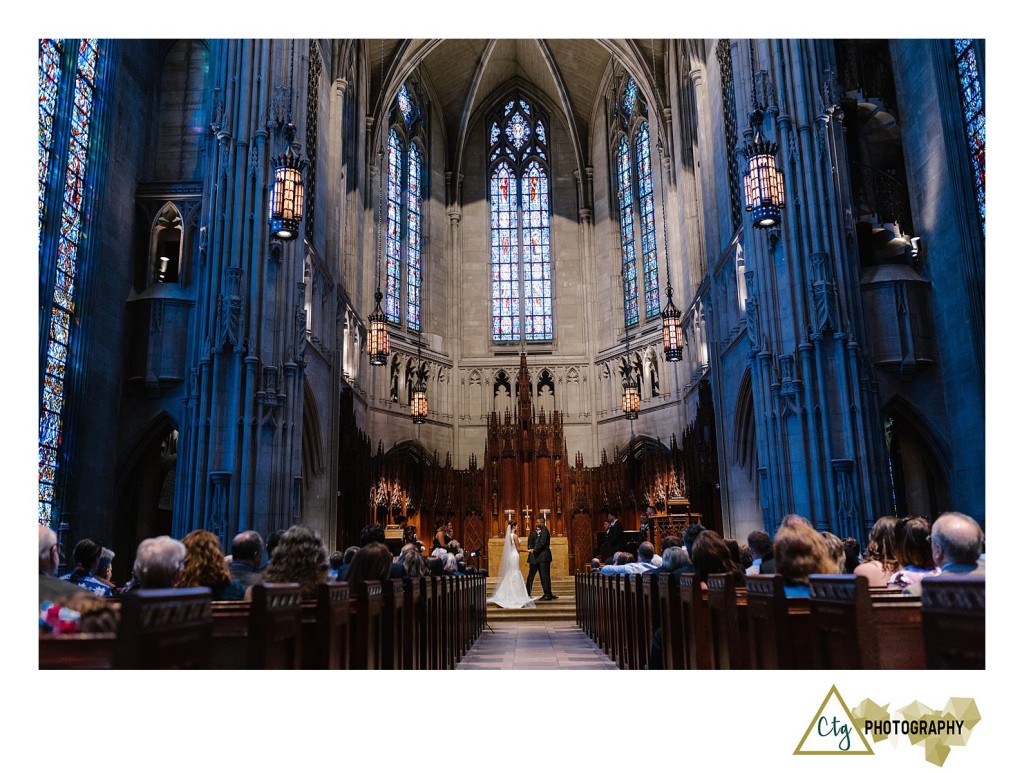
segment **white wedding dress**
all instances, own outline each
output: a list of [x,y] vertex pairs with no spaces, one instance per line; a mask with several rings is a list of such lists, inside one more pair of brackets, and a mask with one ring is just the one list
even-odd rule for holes
[[493,603],[504,608],[532,608],[536,605],[527,593],[519,562],[519,553],[509,526],[506,531],[504,547],[498,574],[498,579],[493,596],[487,599],[487,603]]

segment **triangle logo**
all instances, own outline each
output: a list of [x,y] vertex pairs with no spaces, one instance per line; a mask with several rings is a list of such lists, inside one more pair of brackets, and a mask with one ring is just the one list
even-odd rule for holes
[[873,751],[855,721],[847,705],[834,684],[815,714],[793,754],[798,755],[873,755]]

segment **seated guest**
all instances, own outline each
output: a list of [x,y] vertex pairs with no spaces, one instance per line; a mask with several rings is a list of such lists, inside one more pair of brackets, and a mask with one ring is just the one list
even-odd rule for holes
[[399,558],[402,563],[405,570],[406,577],[413,579],[418,579],[429,575],[429,570],[427,566],[426,560],[414,545],[411,544],[407,546],[414,549],[406,551],[404,549]]
[[[360,534],[360,547],[365,547],[373,543],[377,543],[386,546],[384,529],[379,523],[370,523],[363,527]],[[404,566],[400,563],[392,563],[390,570],[390,577],[400,579],[404,577]],[[390,549],[388,549],[389,554],[390,556]]]
[[266,563],[260,568],[263,569],[272,559],[272,553],[276,548],[285,532],[285,529],[278,529],[267,538],[266,545]]
[[99,564],[103,548],[101,544],[93,540],[86,538],[78,542],[74,548],[73,557],[76,567],[71,573],[64,575],[62,579],[79,586],[98,596],[108,597],[113,595],[112,588],[97,579],[94,574]]
[[350,546],[344,551],[342,563],[338,570],[337,577],[338,581],[346,581],[348,572],[352,563],[360,548],[355,546]]
[[867,550],[867,559],[856,567],[853,573],[858,576],[868,577],[870,587],[886,587],[892,574],[900,567],[895,556],[895,532],[896,518],[891,516],[884,516],[876,521],[870,532]]
[[115,556],[115,552],[105,547],[102,549],[100,558],[96,569],[94,575],[96,579],[109,587],[113,595],[119,595],[120,590],[114,583],[112,579],[112,561]]
[[663,550],[663,565],[654,571],[661,573],[670,573],[674,574],[693,573],[694,568],[687,555],[685,549],[680,546],[671,546]]
[[[273,552],[271,562],[262,574],[261,581],[267,583],[300,583],[303,597],[310,598],[315,597],[318,585],[326,581],[328,564],[326,548],[317,534],[310,528],[298,524],[291,527],[282,534]],[[246,597],[251,594],[247,590]]]
[[463,574],[459,571],[458,562],[454,554],[450,553],[446,553],[441,559],[443,563],[443,570],[446,575],[455,576],[463,576]]
[[683,531],[683,545],[687,551],[687,555],[692,558],[692,547],[698,535],[705,530],[704,526],[698,523],[692,523]]
[[[958,512],[945,512],[936,520],[931,529],[931,546],[933,561],[943,574],[985,575],[985,564],[980,560],[984,545],[984,534],[978,523],[971,517]],[[908,586],[903,592],[920,596],[922,584],[917,582]]]
[[261,536],[257,531],[247,530],[236,535],[232,541],[231,548],[232,560],[228,567],[232,579],[240,582],[247,589],[259,579],[259,571],[263,565],[264,542]]
[[446,520],[439,520],[436,524],[435,532],[432,549],[443,548],[447,548],[448,543],[452,539],[450,526]]
[[650,571],[656,568],[652,562],[654,551],[653,543],[647,542],[642,542],[637,549],[637,561],[623,564],[607,565],[601,568],[601,573],[606,574],[642,574]]
[[618,551],[613,555],[611,564],[617,566],[622,566],[626,564],[631,563],[634,561],[632,554],[626,551]]
[[746,575],[772,574],[776,572],[772,541],[766,531],[756,530],[748,534],[747,541],[753,560],[750,568],[746,571]]
[[940,573],[934,562],[930,537],[930,527],[926,519],[922,518],[899,519],[895,528],[895,555],[902,568],[893,574],[889,582],[889,587],[904,589],[925,577],[936,575]]
[[329,565],[328,574],[328,581],[338,581],[338,572],[344,562],[344,554],[339,551],[335,551],[330,554],[328,561]]
[[787,597],[810,597],[809,575],[833,573],[834,564],[819,533],[805,521],[792,520],[789,524],[781,526],[776,534],[773,546],[777,570],[785,579],[785,593]]
[[195,530],[186,535],[181,542],[187,547],[183,570],[177,582],[177,587],[209,587],[214,601],[230,601],[243,599],[247,587],[238,580],[233,580],[226,566],[219,538],[211,532],[203,530]]
[[854,537],[848,537],[843,540],[844,549],[846,558],[845,563],[844,573],[848,574],[852,574],[857,565],[860,563],[860,548],[859,543]]
[[844,573],[846,561],[846,554],[843,543],[836,534],[826,531],[820,533],[825,542],[827,551],[835,564],[835,570],[830,573],[840,574]]
[[39,604],[48,601],[55,601],[88,592],[78,585],[55,577],[59,564],[60,558],[56,532],[44,525],[39,523]]
[[186,549],[183,543],[168,536],[143,539],[138,546],[132,574],[138,589],[162,589],[174,587],[184,568]]
[[389,579],[392,562],[390,551],[382,542],[372,542],[359,549],[349,569],[347,580],[352,588],[352,593],[356,593],[357,589],[363,581],[377,581],[383,583]]
[[698,535],[693,544],[692,561],[703,588],[707,590],[707,579],[709,574],[734,574],[738,586],[745,585],[745,575],[730,554],[726,541],[716,532],[706,529]]
[[600,559],[595,557],[595,558],[591,559],[591,564],[590,569],[591,573],[600,571]]
[[425,560],[426,561],[430,576],[441,577],[444,573],[444,562],[439,558],[433,556]]

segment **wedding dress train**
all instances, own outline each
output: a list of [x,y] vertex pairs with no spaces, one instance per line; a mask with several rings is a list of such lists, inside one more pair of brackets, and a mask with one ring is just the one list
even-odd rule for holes
[[519,553],[512,534],[510,525],[506,531],[505,540],[497,582],[493,596],[487,599],[487,603],[493,603],[504,608],[534,608],[535,604],[527,593],[519,562]]

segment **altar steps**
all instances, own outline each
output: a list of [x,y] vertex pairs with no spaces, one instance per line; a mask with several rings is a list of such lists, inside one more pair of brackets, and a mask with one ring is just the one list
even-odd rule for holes
[[[535,601],[535,608],[519,609],[504,609],[489,603],[486,609],[488,623],[508,622],[575,621],[575,579],[570,577],[551,580],[552,593],[559,598],[553,601]],[[537,600],[542,592],[539,577],[534,580],[533,595]],[[487,594],[492,596],[496,583],[496,578],[489,577],[487,581]]]

